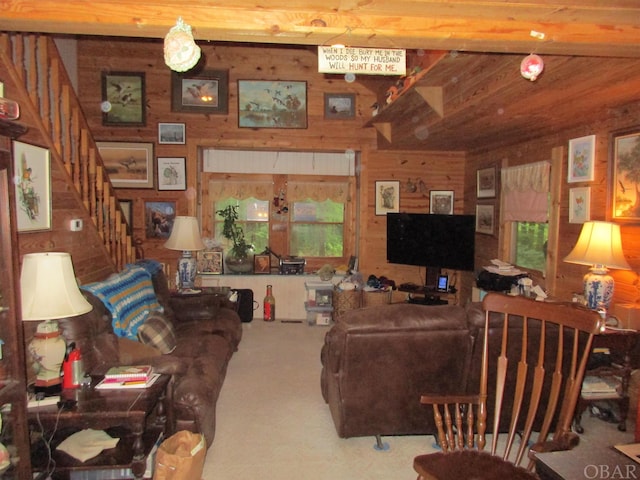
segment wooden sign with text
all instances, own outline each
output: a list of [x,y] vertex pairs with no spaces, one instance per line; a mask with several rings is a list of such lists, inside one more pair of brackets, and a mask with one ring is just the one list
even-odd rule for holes
[[389,49],[371,48],[318,46],[318,73],[342,74],[349,73],[367,75],[397,75],[401,76],[406,74],[406,51],[402,49]]

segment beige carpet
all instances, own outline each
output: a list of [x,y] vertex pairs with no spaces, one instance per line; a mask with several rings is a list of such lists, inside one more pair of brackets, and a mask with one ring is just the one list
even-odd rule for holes
[[[386,451],[374,450],[374,437],[339,439],[336,433],[329,410],[320,393],[320,350],[327,327],[311,327],[303,323],[271,323],[256,320],[243,324],[244,332],[240,348],[231,360],[217,407],[217,424],[215,441],[206,455],[203,480],[301,480],[415,479],[412,464],[414,455],[432,451],[433,436],[382,437],[390,448]],[[618,432],[615,425],[591,418],[585,413],[583,442],[619,443],[633,441],[633,434]]]

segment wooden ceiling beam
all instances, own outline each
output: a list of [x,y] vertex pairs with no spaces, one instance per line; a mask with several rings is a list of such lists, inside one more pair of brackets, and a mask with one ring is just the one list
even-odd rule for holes
[[[640,57],[640,4],[635,0],[574,0],[560,4],[546,0],[513,1],[481,0],[372,0],[361,2],[334,0],[329,2],[266,0],[254,5],[244,0],[165,2],[154,0],[106,0],[74,2],[53,0],[3,0],[0,4],[0,30],[52,33],[157,38],[163,38],[179,16],[193,27],[195,36],[198,40],[285,44],[323,45],[336,41],[354,46],[435,50],[449,50],[512,53],[537,53],[570,55]],[[531,31],[544,33],[544,40],[532,37]]]

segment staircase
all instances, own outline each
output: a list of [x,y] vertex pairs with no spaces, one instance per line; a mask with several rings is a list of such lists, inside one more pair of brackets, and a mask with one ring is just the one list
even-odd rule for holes
[[126,221],[108,177],[105,173],[105,168],[72,85],[69,79],[54,41],[47,35],[11,33],[0,33],[0,64],[4,65],[8,74],[17,86],[24,89],[22,98],[28,99],[28,106],[21,102],[21,111],[31,112],[37,127],[49,143],[51,161],[63,165],[69,177],[68,184],[73,186],[89,214],[117,270],[136,259],[132,239],[127,232]]

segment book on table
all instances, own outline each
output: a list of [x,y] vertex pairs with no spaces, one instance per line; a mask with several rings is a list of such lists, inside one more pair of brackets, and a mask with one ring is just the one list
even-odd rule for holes
[[152,369],[151,365],[133,365],[129,366],[122,366],[112,367],[106,372],[105,379],[132,380],[148,380],[152,373]]
[[154,384],[156,380],[160,377],[160,373],[152,373],[148,379],[132,379],[134,380],[113,379],[105,378],[98,383],[95,388],[100,390],[117,389],[137,389],[148,388]]

